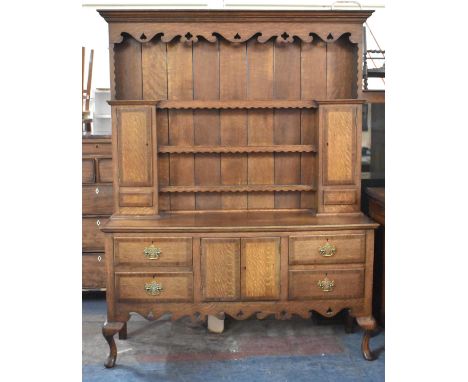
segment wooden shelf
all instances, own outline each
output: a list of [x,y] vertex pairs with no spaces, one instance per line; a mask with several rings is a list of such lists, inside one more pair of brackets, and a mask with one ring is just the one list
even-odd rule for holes
[[186,193],[209,192],[274,192],[303,191],[313,191],[316,189],[309,185],[218,185],[214,186],[163,186],[159,188],[159,191],[165,193]]
[[214,153],[212,154],[221,153],[272,153],[276,152],[285,153],[317,152],[315,145],[271,145],[269,146],[160,146],[158,149],[159,153]]
[[307,108],[305,109],[317,108],[318,106],[316,102],[312,100],[216,100],[208,101],[196,100],[190,101],[160,101],[155,105],[160,109],[278,109],[302,109]]

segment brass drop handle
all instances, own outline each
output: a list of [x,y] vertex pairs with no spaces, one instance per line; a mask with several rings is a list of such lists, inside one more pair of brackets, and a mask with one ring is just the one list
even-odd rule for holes
[[156,247],[152,244],[148,247],[145,247],[144,252],[145,259],[146,258],[150,260],[158,260],[162,252],[161,249]]
[[329,292],[333,290],[335,286],[335,282],[334,280],[330,280],[327,276],[327,274],[325,274],[325,278],[323,280],[319,280],[317,283],[318,287],[319,287],[325,292]]
[[335,255],[336,253],[336,247],[332,244],[327,241],[327,243],[320,247],[319,250],[320,255],[321,255],[324,257],[330,257]]
[[147,294],[154,296],[160,295],[160,293],[164,290],[162,284],[158,283],[157,282],[153,280],[153,281],[149,283],[145,283],[144,288]]

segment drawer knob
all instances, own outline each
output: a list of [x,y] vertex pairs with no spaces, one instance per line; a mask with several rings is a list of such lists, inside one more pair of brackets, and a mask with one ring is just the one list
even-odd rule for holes
[[95,192],[97,194],[99,194],[100,191],[98,187],[96,187]]
[[144,288],[147,294],[154,296],[160,295],[161,291],[163,291],[163,288],[161,284],[156,282],[157,281],[153,281],[149,283],[145,283],[145,284]]
[[155,247],[153,244],[150,246],[145,248],[144,250],[144,254],[145,258],[152,260],[156,260],[159,259],[160,256],[162,251],[161,252],[160,248]]
[[328,242],[326,244],[319,248],[319,253],[324,257],[330,257],[336,254],[336,247]]
[[102,257],[99,255],[97,258],[98,262],[101,262],[102,261]]
[[329,292],[333,290],[335,285],[335,284],[334,280],[329,280],[326,274],[325,277],[323,280],[319,280],[317,284],[324,292]]

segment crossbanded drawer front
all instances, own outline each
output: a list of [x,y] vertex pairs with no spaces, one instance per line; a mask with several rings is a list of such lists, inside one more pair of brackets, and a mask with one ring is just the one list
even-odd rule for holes
[[193,301],[193,272],[168,272],[146,273],[121,273],[117,272],[115,275],[116,291],[117,300],[122,302],[129,301],[142,301],[189,302]]
[[82,253],[82,287],[86,289],[101,289],[106,288],[106,271],[104,257],[104,253]]
[[82,246],[83,250],[90,251],[104,251],[104,233],[100,230],[100,226],[106,223],[108,219],[107,217],[82,217]]
[[113,212],[113,192],[112,185],[101,185],[83,186],[82,191],[82,213],[90,215],[111,215]]
[[134,265],[135,266],[141,265],[153,267],[168,266],[177,266],[192,267],[192,238],[188,237],[155,237],[151,238],[115,238],[114,245],[114,261],[116,266]]
[[321,264],[350,263],[360,263],[365,261],[365,245],[366,241],[364,232],[357,234],[331,234],[304,236],[290,236],[289,243],[289,264],[294,265]]
[[289,270],[289,299],[294,300],[323,299],[358,298],[364,297],[364,269],[336,269],[334,270],[329,269],[325,270]]

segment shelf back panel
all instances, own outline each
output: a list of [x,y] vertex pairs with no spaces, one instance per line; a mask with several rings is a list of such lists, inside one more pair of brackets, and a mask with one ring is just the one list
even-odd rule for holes
[[[129,36],[124,36],[123,42],[114,46],[115,78],[115,99],[187,101],[200,100],[300,100],[356,98],[357,58],[357,47],[344,35],[332,44],[317,38],[308,43],[296,38],[292,43],[281,43],[274,39],[261,43],[254,38],[241,43],[233,43],[221,38],[212,43],[201,38],[196,42],[181,42],[179,37],[165,44],[157,35],[152,41],[141,43]],[[286,145],[317,145],[316,109],[243,109],[229,110],[203,109],[158,109],[156,118],[158,146],[263,146]],[[165,153],[158,156],[158,186],[314,185],[316,181],[316,154],[312,152],[264,152],[260,153]],[[161,211],[276,209],[316,209],[316,191],[272,192],[234,192],[160,193],[159,207]]]

